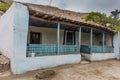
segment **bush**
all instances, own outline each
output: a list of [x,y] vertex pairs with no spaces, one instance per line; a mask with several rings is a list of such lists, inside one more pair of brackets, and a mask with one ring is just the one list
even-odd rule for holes
[[56,74],[54,70],[47,70],[45,71],[41,72],[43,73],[38,73],[35,77],[38,79],[42,79],[51,77],[55,75]]
[[13,3],[10,2],[8,3],[0,3],[0,10],[3,10],[1,11],[6,12],[11,5]]

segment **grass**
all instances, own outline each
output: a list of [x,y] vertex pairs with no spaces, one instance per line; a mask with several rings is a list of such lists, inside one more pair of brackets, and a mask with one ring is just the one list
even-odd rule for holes
[[4,12],[6,12],[9,8],[11,6],[12,2],[6,3],[4,3],[0,2],[0,10]]
[[43,73],[39,73],[35,76],[38,80],[39,79],[49,78],[55,75],[56,74],[54,70],[47,70],[45,71],[41,72]]

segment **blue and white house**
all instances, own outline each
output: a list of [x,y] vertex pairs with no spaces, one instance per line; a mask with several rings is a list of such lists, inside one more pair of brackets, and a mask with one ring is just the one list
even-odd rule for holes
[[28,71],[45,68],[58,66],[59,65],[76,63],[80,63],[81,61],[81,56],[85,56],[87,60],[93,61],[110,59],[119,58],[119,35],[113,28],[109,27],[103,27],[105,26],[84,22],[81,19],[81,15],[80,13],[66,10],[62,10],[54,7],[39,5],[14,2],[7,12],[0,18],[0,49],[1,53],[9,58],[10,58],[11,66],[11,71],[15,74],[20,74]]

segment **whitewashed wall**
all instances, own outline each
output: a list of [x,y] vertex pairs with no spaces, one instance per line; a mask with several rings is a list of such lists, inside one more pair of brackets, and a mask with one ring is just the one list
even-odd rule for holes
[[114,53],[96,53],[88,54],[82,53],[83,57],[84,55],[86,59],[92,61],[99,61],[104,60],[115,59],[116,58]]
[[14,5],[13,9],[14,7],[14,18],[13,16],[14,22],[13,21],[14,25],[14,30],[13,35],[14,33],[13,40],[13,58],[11,60],[11,69],[14,74],[17,74],[17,70],[21,69],[18,67],[23,64],[24,64],[24,62],[26,58],[26,53],[27,49],[26,51],[27,43],[28,28],[29,22],[29,12],[27,6],[24,5],[16,2],[15,1],[13,5]]
[[[57,44],[57,29],[55,28],[48,28],[40,27],[36,27],[30,26],[29,30],[28,39],[28,43],[30,43],[30,32],[41,32],[42,36],[42,44]],[[60,44],[63,44],[63,40],[64,36],[63,38],[64,34],[64,30],[60,30]]]
[[117,59],[120,59],[120,32],[116,33],[114,36],[114,41],[113,39],[114,43],[114,52]]
[[16,68],[14,68],[14,74],[19,74],[24,73],[28,71],[39,69],[41,69],[53,67],[60,65],[67,64],[80,63],[81,59],[81,55],[79,54],[72,54],[68,55],[62,55],[48,56],[35,57],[31,57],[15,61],[14,60]]
[[13,10],[14,5],[12,5],[9,9],[4,15],[0,17],[0,49],[1,53],[9,58],[11,58],[13,53],[13,22],[14,12],[14,8]]
[[26,53],[27,49],[26,50],[27,44],[28,31],[29,25],[28,26],[29,22],[29,12],[26,6],[22,5],[23,4],[17,3],[15,1],[14,6],[14,28],[13,45],[13,56],[11,60],[11,69],[14,74],[19,74],[24,73],[28,71],[39,69],[52,67],[65,64],[78,63],[81,61],[81,55],[79,54],[68,55],[64,55],[48,56],[39,57],[31,58],[33,57],[29,58],[26,57]]
[[[90,45],[90,33],[88,33],[82,32],[81,37],[81,45]],[[100,43],[102,40],[102,36],[101,35],[97,35],[93,34],[93,46],[101,46]],[[105,37],[106,45],[104,46],[112,46],[112,35],[108,34],[110,33],[105,33]],[[78,37],[77,37],[76,38],[76,42],[78,42]],[[77,35],[78,36],[78,32],[76,32]],[[101,34],[102,34],[102,33],[101,32]]]
[[105,33],[105,40],[106,46],[112,46],[112,35],[107,33]]

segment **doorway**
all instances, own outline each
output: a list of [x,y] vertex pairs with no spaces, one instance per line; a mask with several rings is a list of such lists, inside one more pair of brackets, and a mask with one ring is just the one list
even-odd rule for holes
[[42,40],[41,42],[41,33],[39,32],[31,32],[30,35],[30,44],[41,44]]

